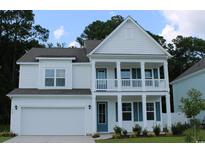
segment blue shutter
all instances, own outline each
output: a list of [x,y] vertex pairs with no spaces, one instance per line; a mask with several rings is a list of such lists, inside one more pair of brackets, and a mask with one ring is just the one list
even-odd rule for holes
[[138,113],[138,103],[134,102],[133,104],[134,114],[134,121],[138,121],[139,120]]
[[118,105],[117,101],[115,105],[116,111],[116,122],[118,122]]
[[141,69],[139,68],[137,68],[137,79],[141,79]]
[[154,73],[154,79],[158,79],[158,69],[154,68],[156,69],[153,69]]
[[156,112],[156,121],[161,121],[161,120],[160,111],[161,113],[160,108],[160,102],[155,102]]
[[142,102],[137,103],[139,104],[139,121],[143,121],[143,115]]

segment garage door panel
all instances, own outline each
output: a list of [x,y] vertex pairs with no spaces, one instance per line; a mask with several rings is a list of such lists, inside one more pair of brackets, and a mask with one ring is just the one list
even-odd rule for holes
[[84,112],[84,108],[22,108],[22,115],[21,130],[21,134],[24,135],[85,135],[85,123],[84,119],[85,115]]

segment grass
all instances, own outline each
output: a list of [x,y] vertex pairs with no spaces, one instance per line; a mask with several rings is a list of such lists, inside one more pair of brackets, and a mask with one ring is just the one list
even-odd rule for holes
[[2,143],[11,138],[13,137],[0,137],[0,143]]
[[[186,143],[185,140],[185,136],[161,136],[157,137],[142,137],[130,138],[114,139],[102,139],[96,140],[96,143]],[[205,137],[205,130],[202,130],[201,132],[201,136],[202,135],[204,139]]]

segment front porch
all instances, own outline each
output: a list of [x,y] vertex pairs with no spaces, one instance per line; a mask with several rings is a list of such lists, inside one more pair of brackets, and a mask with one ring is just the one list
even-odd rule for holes
[[[142,128],[143,129],[147,129],[148,131],[152,131],[153,126],[157,125],[156,124],[161,126],[161,130],[165,126],[169,128],[171,127],[171,121],[170,106],[166,105],[167,114],[166,112],[167,118],[165,121],[168,123],[163,123],[162,108],[162,99],[161,101],[162,96],[160,95],[135,95],[131,96],[127,95],[118,95],[102,96],[96,95],[94,99],[93,100],[93,106],[92,110],[93,114],[93,133],[97,132],[102,133],[108,133],[113,132],[113,129],[116,125],[121,127],[121,128],[125,129],[129,132],[132,132],[132,128],[135,124],[139,124]],[[169,96],[166,96],[166,103],[167,105],[167,101],[169,104]]]

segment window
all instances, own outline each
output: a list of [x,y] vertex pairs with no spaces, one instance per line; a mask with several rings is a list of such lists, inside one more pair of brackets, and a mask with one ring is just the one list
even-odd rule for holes
[[121,78],[124,79],[130,79],[131,78],[130,75],[131,77],[130,73],[130,69],[121,69]]
[[48,87],[53,86],[54,86],[54,69],[46,69],[45,74],[45,86],[50,86]]
[[150,69],[145,69],[145,78],[148,79],[152,79],[152,70]]
[[147,120],[154,120],[154,103],[148,103],[146,104],[147,116]]
[[98,113],[99,111],[98,115],[99,113],[98,118],[98,123],[101,124],[105,124],[106,120],[106,114],[105,116],[106,112],[106,104],[104,103],[99,103],[98,106]]
[[131,121],[132,119],[132,107],[131,103],[122,103],[122,107],[123,121]]
[[45,86],[48,87],[52,87],[56,86],[57,87],[64,87],[65,85],[65,69],[46,69],[45,72]]

